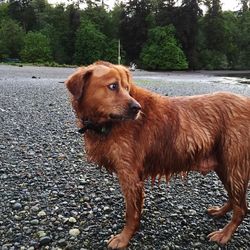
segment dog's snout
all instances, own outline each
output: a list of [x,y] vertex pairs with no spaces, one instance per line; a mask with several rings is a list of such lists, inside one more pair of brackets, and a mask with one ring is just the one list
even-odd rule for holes
[[140,109],[141,111],[141,106],[138,102],[132,101],[131,103],[130,101],[129,108],[132,112],[137,113]]

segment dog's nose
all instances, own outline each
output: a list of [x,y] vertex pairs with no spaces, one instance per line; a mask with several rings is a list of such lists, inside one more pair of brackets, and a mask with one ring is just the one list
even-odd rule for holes
[[139,110],[141,110],[141,106],[138,102],[132,101],[129,105],[130,112],[131,111],[134,113],[138,113]]

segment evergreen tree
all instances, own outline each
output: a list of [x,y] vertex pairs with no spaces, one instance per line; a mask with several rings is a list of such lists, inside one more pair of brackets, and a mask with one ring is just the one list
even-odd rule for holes
[[200,57],[200,65],[202,68],[213,69],[225,69],[229,66],[226,55],[227,51],[228,43],[225,25],[224,19],[221,7],[221,3],[220,0],[206,0],[205,3],[208,9],[207,14],[201,19],[200,26],[203,39],[200,42],[199,47],[200,53],[199,51]]
[[128,62],[133,61],[137,61],[143,46],[147,38],[148,27],[150,27],[149,19],[148,18],[151,13],[151,5],[150,1],[144,0],[130,0],[123,8],[121,15],[120,30],[120,36],[123,47],[126,52],[127,60]]
[[0,59],[3,59],[8,57],[13,58],[19,58],[20,51],[22,47],[23,43],[24,33],[23,29],[18,24],[18,23],[11,19],[5,19],[7,20],[2,20],[0,24]]
[[33,29],[36,25],[36,17],[34,9],[31,3],[32,3],[32,0],[9,0],[9,9],[8,7],[10,17],[15,20],[21,23],[25,32],[27,32]]
[[180,40],[184,51],[187,57],[189,64],[189,69],[194,69],[196,68],[197,60],[197,45],[198,25],[198,21],[199,19],[202,15],[202,11],[199,6],[199,0],[182,0],[182,4],[177,13],[177,17],[175,23],[175,27],[177,31],[177,35],[179,39]]
[[85,65],[90,64],[97,60],[101,60],[103,57],[103,51],[105,47],[105,39],[106,39],[105,35],[100,32],[93,23],[92,23],[88,20],[83,19],[81,22],[79,29],[77,30],[77,34],[75,48],[75,62],[78,64]]
[[180,47],[179,47],[177,42],[174,36],[174,26],[166,26],[164,27],[157,27],[153,29],[149,30],[149,37],[142,51],[140,56],[142,65],[145,69],[156,70],[171,70],[175,69],[176,70],[187,69],[188,65],[184,54]]

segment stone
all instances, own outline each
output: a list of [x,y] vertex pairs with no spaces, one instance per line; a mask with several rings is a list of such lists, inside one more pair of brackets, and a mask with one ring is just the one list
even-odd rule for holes
[[50,243],[51,242],[51,238],[49,236],[45,236],[41,238],[39,242],[40,246],[44,246]]
[[72,228],[74,229],[70,229],[69,232],[70,235],[75,237],[79,235],[80,234],[80,230],[76,228]]
[[37,215],[39,217],[45,217],[46,215],[45,211],[41,210]]
[[15,204],[14,202],[13,209],[18,210],[20,210],[22,208],[22,204],[18,202],[16,202]]
[[71,217],[67,220],[71,223],[76,223],[76,219],[73,217]]

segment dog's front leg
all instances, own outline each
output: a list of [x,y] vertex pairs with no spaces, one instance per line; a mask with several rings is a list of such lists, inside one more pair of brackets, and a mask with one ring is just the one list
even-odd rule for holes
[[143,181],[139,178],[139,174],[134,171],[130,169],[124,169],[119,171],[118,177],[124,197],[126,206],[126,222],[124,227],[121,233],[111,238],[108,243],[108,249],[125,249],[134,233],[138,230],[140,222],[141,213],[143,205],[144,195],[144,185]]

